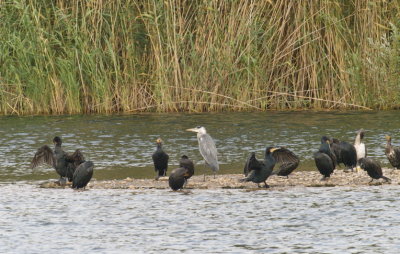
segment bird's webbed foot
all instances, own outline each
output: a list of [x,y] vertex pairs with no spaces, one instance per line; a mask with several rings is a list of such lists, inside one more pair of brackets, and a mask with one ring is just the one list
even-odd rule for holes
[[321,181],[325,181],[329,180],[329,177],[325,176],[324,176],[319,180]]

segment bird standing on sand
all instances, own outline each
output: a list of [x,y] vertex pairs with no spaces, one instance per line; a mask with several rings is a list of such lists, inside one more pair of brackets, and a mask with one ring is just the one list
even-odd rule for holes
[[335,168],[335,157],[330,156],[332,153],[330,147],[330,140],[323,137],[321,141],[323,142],[320,146],[319,150],[315,153],[314,154],[314,158],[316,166],[318,170],[323,176],[324,177],[320,180],[325,180],[330,177],[330,176],[333,172]]
[[357,160],[358,162],[361,158],[365,158],[367,156],[367,152],[365,144],[362,141],[364,137],[365,131],[362,129],[360,129],[357,133],[354,144],[355,149],[356,149],[357,156]]
[[93,170],[94,166],[93,162],[89,161],[84,161],[86,162],[81,163],[76,169],[73,175],[72,188],[77,189],[81,188],[85,188],[91,179],[93,175]]
[[320,152],[324,153],[330,157],[333,163],[334,167],[335,168],[336,168],[337,160],[335,153],[332,150],[330,144],[331,146],[331,139],[325,136],[322,136],[321,141],[321,146],[320,144],[319,152]]
[[[265,157],[263,162],[256,159],[254,151],[251,153],[245,165],[244,174],[245,172],[246,177],[238,181],[242,182],[248,182],[250,181],[256,183],[259,187],[259,183],[264,183],[266,188],[270,188],[266,181],[271,175],[274,167],[277,161],[275,157],[279,157],[279,160],[288,161],[291,156],[292,156],[291,152],[284,148],[267,147],[265,153]],[[247,171],[247,176],[246,174]]]
[[197,127],[186,130],[189,131],[196,132],[198,141],[200,154],[201,154],[205,161],[206,165],[208,165],[212,170],[214,174],[214,179],[216,173],[219,169],[218,159],[217,156],[217,150],[214,142],[210,135],[208,134],[207,133],[205,128],[201,126],[197,126]]
[[168,154],[163,151],[162,146],[162,142],[161,138],[159,138],[156,140],[157,146],[156,150],[153,154],[152,157],[154,165],[155,170],[157,174],[155,178],[157,180],[162,176],[166,176],[166,174],[168,166],[168,162],[169,158]]
[[272,155],[276,161],[277,164],[281,164],[280,165],[278,170],[272,172],[272,175],[285,176],[287,177],[285,178],[289,178],[289,176],[298,166],[300,162],[299,158],[291,151],[288,149],[284,147],[279,147],[281,148],[275,149],[272,153]]
[[179,164],[179,166],[187,169],[188,171],[188,175],[186,179],[186,180],[188,179],[194,175],[194,165],[193,161],[188,158],[188,156],[184,155],[182,155]]
[[67,179],[71,182],[73,179],[73,175],[76,169],[79,165],[85,161],[83,154],[82,154],[78,148],[73,154],[69,154],[63,151],[62,146],[62,141],[60,137],[56,136],[53,140],[55,146],[54,151],[48,146],[44,145],[38,149],[33,158],[31,164],[32,169],[44,163],[53,166],[60,177],[59,182],[61,184],[65,184]]
[[341,163],[343,163],[346,168],[345,171],[349,170],[353,171],[353,168],[355,168],[357,164],[357,153],[355,148],[354,145],[349,143],[345,141],[339,141],[338,139],[332,138],[330,144],[331,149],[335,155],[336,157],[336,163],[337,165]]
[[170,175],[169,178],[169,185],[171,189],[175,191],[184,188],[186,184],[188,179],[194,174],[194,165],[192,161],[185,155],[184,154],[181,158],[179,166],[181,166],[178,168],[173,170]]
[[400,148],[398,147],[392,146],[391,141],[391,136],[387,135],[385,137],[387,141],[386,147],[385,149],[385,153],[391,165],[396,169],[400,169]]
[[363,170],[367,171],[368,175],[372,178],[370,182],[370,183],[375,179],[379,179],[381,178],[385,180],[385,182],[390,182],[391,180],[383,175],[382,169],[379,163],[369,158],[361,158],[358,162],[359,165]]

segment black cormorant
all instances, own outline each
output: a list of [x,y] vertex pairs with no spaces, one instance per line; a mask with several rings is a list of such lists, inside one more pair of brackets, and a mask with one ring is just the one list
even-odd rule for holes
[[339,141],[338,139],[332,138],[330,144],[332,152],[335,154],[336,160],[336,164],[338,165],[342,162],[346,168],[347,169],[349,169],[353,171],[353,168],[356,167],[357,163],[357,155],[355,147],[351,144],[345,141]]
[[172,190],[176,191],[177,190],[182,189],[186,181],[186,178],[189,176],[187,168],[181,167],[179,168],[173,169],[169,177],[169,186],[170,186]]
[[190,178],[190,177],[194,175],[194,164],[186,155],[182,155],[180,160],[179,167],[182,167],[187,169],[188,171],[188,175],[186,179],[186,180]]
[[272,173],[273,175],[284,176],[288,177],[298,166],[300,162],[299,158],[291,151],[286,148],[282,147],[272,152],[272,156],[276,159],[276,163],[280,164],[279,169],[275,171]]
[[383,175],[383,173],[381,167],[379,163],[369,158],[361,158],[358,162],[359,166],[364,170],[367,171],[368,175],[372,178],[370,182],[371,182],[375,179],[379,179],[381,178],[385,180],[386,182],[390,182],[391,180]]
[[155,152],[153,153],[152,158],[154,163],[154,167],[157,174],[155,178],[157,180],[162,176],[166,176],[166,174],[168,166],[168,162],[169,158],[168,154],[163,151],[162,146],[162,142],[161,138],[159,138],[156,140],[157,146],[157,148]]
[[72,188],[78,189],[81,188],[85,188],[91,179],[92,178],[94,165],[93,162],[89,161],[87,161],[82,163],[76,168],[76,169],[73,175]]
[[391,136],[387,135],[386,134],[387,145],[386,143],[385,153],[391,165],[396,169],[400,169],[400,148],[392,146],[391,141]]
[[41,164],[45,163],[54,167],[56,171],[60,176],[60,183],[64,182],[64,178],[66,178],[70,181],[72,181],[75,170],[83,161],[84,163],[84,157],[78,148],[73,154],[69,154],[63,151],[61,146],[62,142],[61,138],[56,136],[53,140],[55,147],[53,151],[49,146],[45,145],[39,148],[38,149],[33,158],[31,164],[31,168],[35,168]]
[[322,136],[321,140],[321,144],[319,150],[319,152],[324,153],[330,157],[333,163],[335,169],[336,166],[337,160],[335,153],[331,150],[330,143],[332,142],[331,139],[325,136]]
[[325,180],[330,177],[334,170],[334,164],[329,156],[324,153],[317,151],[319,152],[314,153],[314,158],[316,166],[319,171],[323,176],[324,177],[320,180]]
[[316,166],[319,171],[323,176],[324,177],[320,180],[325,180],[330,177],[330,176],[333,172],[335,168],[335,162],[336,158],[334,155],[332,156],[329,155],[333,154],[330,147],[330,141],[325,136],[320,140],[324,143],[321,143],[320,147],[318,152],[314,153],[314,158]]
[[242,182],[248,182],[250,181],[255,183],[259,186],[260,183],[264,183],[266,188],[270,188],[266,181],[270,175],[271,175],[276,162],[276,160],[273,155],[274,151],[282,148],[267,147],[265,153],[265,157],[263,162],[256,159],[254,151],[252,152],[246,163],[245,169],[248,173],[245,178],[240,180]]

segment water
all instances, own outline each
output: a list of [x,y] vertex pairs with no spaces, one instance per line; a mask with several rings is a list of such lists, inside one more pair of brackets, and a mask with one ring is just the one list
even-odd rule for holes
[[95,189],[79,192],[68,189],[40,189],[37,184],[45,180],[58,178],[54,170],[45,166],[33,170],[29,169],[29,163],[36,149],[43,144],[51,145],[52,136],[59,135],[63,137],[65,150],[82,149],[88,159],[93,160],[96,165],[94,177],[98,179],[122,179],[126,177],[154,177],[151,156],[155,148],[155,141],[159,136],[165,140],[165,149],[170,155],[172,169],[183,152],[196,161],[196,175],[204,172],[195,134],[184,130],[199,125],[204,125],[217,143],[222,173],[241,173],[244,160],[250,151],[256,151],[260,158],[267,145],[287,146],[302,159],[301,169],[314,170],[311,155],[318,148],[321,135],[329,135],[352,142],[359,127],[366,129],[366,141],[369,155],[387,165],[384,154],[385,134],[392,134],[395,144],[400,138],[400,119],[396,111],[383,112],[286,112],[207,114],[155,114],[114,116],[0,117],[0,253],[141,253],[174,253],[179,252],[224,253],[398,253],[400,246],[400,216],[397,211],[400,204],[400,185],[390,185],[359,187],[307,188],[290,188],[286,190],[194,190],[179,192],[164,190],[107,190]]
[[45,144],[52,146],[52,140],[55,135],[63,137],[63,146],[66,151],[73,151],[78,148],[82,150],[87,158],[94,161],[96,166],[95,179],[120,179],[128,177],[149,178],[154,176],[151,155],[154,151],[156,138],[161,137],[165,143],[164,148],[170,156],[170,170],[176,166],[181,155],[186,154],[197,163],[196,170],[199,174],[210,171],[205,168],[199,152],[195,133],[184,131],[188,128],[203,124],[215,140],[218,149],[221,173],[241,173],[245,159],[251,151],[255,151],[258,157],[262,157],[266,146],[273,145],[287,147],[300,156],[302,162],[299,169],[315,169],[311,154],[319,148],[321,135],[328,135],[353,143],[357,129],[366,128],[366,142],[369,155],[387,165],[387,161],[384,154],[385,134],[392,134],[394,143],[400,144],[400,118],[397,111],[377,112],[286,112],[193,114],[154,114],[111,116],[5,117],[0,117],[0,181],[27,180],[41,180],[58,177],[51,167],[43,167],[33,170],[29,169],[30,162],[37,148]]
[[399,186],[382,186],[360,187],[355,189],[345,188],[294,188],[283,191],[265,190],[256,191],[236,190],[194,190],[186,192],[175,192],[164,190],[93,190],[78,192],[68,189],[41,189],[31,184],[20,183],[0,185],[1,196],[0,211],[0,253],[170,253],[182,252],[213,253],[398,253],[400,246],[400,236],[399,232],[400,218],[398,211],[400,190]]

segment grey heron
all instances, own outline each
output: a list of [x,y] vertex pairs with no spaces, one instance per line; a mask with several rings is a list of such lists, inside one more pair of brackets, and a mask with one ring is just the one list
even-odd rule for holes
[[214,179],[216,173],[219,169],[218,159],[217,156],[217,150],[214,142],[210,135],[207,132],[205,128],[201,126],[197,126],[197,127],[186,130],[189,131],[196,132],[198,141],[200,154],[201,154],[205,161],[206,165],[208,165],[212,170],[214,174]]

